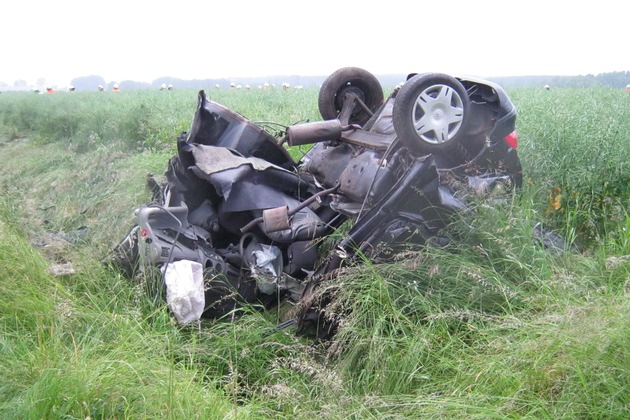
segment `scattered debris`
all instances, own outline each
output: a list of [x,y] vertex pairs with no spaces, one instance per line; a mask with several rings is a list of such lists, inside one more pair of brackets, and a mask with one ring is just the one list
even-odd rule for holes
[[70,276],[76,274],[75,270],[71,263],[67,262],[65,263],[54,263],[48,268],[47,273],[56,277]]

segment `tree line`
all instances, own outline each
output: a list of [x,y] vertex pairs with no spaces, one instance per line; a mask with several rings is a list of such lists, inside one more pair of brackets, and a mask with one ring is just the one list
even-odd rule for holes
[[[194,79],[190,80],[171,77],[162,77],[155,80],[150,83],[130,80],[116,81],[107,82],[102,76],[96,75],[73,78],[71,84],[77,91],[86,91],[95,90],[100,86],[107,90],[111,89],[114,83],[118,83],[123,90],[158,89],[164,85],[171,85],[178,89],[204,89],[217,86],[221,88],[228,88],[232,82],[243,85],[249,85],[254,88],[265,83],[280,86],[285,83],[295,86],[300,85],[306,87],[320,86],[327,76],[302,76],[296,75],[240,78],[236,81],[224,78],[214,79]],[[606,72],[605,73],[574,76],[544,75],[493,77],[489,77],[488,79],[506,88],[542,87],[546,85],[551,87],[584,88],[599,86],[606,86],[616,88],[624,88],[630,84],[630,71]],[[406,74],[391,74],[389,75],[376,75],[383,87],[390,88],[395,86],[406,79]],[[11,85],[0,81],[0,90],[27,90],[29,86],[25,80],[17,80]],[[43,78],[37,81],[46,83]]]

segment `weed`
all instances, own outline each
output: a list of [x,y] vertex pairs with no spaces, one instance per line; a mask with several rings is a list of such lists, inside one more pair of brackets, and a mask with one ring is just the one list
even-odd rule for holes
[[[167,308],[142,286],[101,265],[104,258],[130,228],[133,209],[151,197],[144,185],[148,171],[159,179],[175,149],[175,137],[188,129],[196,104],[196,91],[99,93],[94,91],[52,95],[4,94],[0,98],[1,161],[0,195],[0,417],[5,418],[469,418],[626,418],[630,381],[627,325],[630,231],[628,175],[630,115],[626,92],[594,88],[541,90],[519,89],[509,93],[519,109],[518,127],[525,188],[502,204],[480,203],[474,214],[466,214],[447,228],[448,246],[424,248],[391,264],[364,264],[349,269],[326,285],[336,292],[329,310],[340,316],[340,332],[323,347],[294,335],[291,330],[269,332],[285,315],[286,307],[265,313],[251,307],[235,321],[230,317],[180,329],[170,317]],[[297,91],[209,91],[209,97],[256,121],[273,121],[285,126],[318,118],[316,89]],[[531,229],[539,223],[580,248],[547,249]],[[70,263],[76,273],[54,277],[46,269],[56,262]],[[87,226],[80,242],[62,240],[52,243],[51,238],[65,238]],[[305,151],[291,150],[296,158]]]

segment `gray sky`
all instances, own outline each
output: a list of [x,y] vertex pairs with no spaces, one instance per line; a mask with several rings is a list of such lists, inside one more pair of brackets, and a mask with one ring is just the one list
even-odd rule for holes
[[434,71],[487,77],[521,75],[575,75],[630,70],[630,0],[573,1],[535,0],[447,0],[439,1],[387,0],[380,2],[361,0],[257,0],[189,1],[168,2],[137,0],[9,0],[0,5],[0,81],[11,84],[18,78],[33,84],[42,77],[52,85],[66,86],[72,78],[99,74],[109,81],[135,80],[148,82],[163,76],[200,79],[274,75],[328,75],[340,67],[357,66],[376,74]]

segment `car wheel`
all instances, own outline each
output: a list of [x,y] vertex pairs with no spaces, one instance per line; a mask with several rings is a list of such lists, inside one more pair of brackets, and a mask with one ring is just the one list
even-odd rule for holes
[[[346,67],[336,71],[324,81],[319,92],[318,105],[321,116],[326,120],[339,118],[343,124],[356,124],[364,125],[383,102],[384,97],[381,85],[377,78],[366,70],[355,67]],[[344,103],[353,96],[364,104],[367,110],[356,101],[350,101],[350,109],[344,110]],[[343,121],[346,117],[348,121]]]
[[413,75],[399,90],[393,108],[393,122],[395,130],[401,142],[411,149],[415,153],[423,154],[436,153],[454,150],[460,144],[468,122],[470,101],[465,88],[457,79],[446,74],[434,73]]

